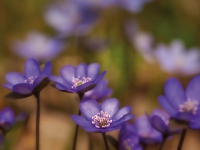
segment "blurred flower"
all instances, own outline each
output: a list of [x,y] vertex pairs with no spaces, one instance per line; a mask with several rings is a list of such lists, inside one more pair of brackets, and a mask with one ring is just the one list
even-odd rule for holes
[[14,113],[13,110],[7,107],[5,108],[4,109],[0,111],[0,129],[4,130],[3,133],[6,129],[7,130],[13,125],[15,121],[14,117]]
[[192,75],[200,72],[200,66],[199,68],[200,62],[200,53],[198,49],[194,48],[187,50],[186,51],[182,42],[178,40],[174,40],[170,45],[169,47],[166,46],[162,44],[158,45],[156,49],[155,50],[155,56],[161,67],[164,71],[173,73],[177,73],[185,75]]
[[134,126],[137,133],[139,137],[141,142],[145,144],[152,144],[157,143],[162,141],[162,134],[153,128],[149,122],[147,117],[145,116],[142,116],[138,117],[135,121],[135,122]]
[[104,101],[101,106],[94,100],[92,99],[85,99],[80,102],[79,105],[80,110],[83,115],[83,116],[72,115],[72,118],[74,122],[83,127],[86,131],[91,132],[97,132],[102,133],[111,131],[119,129],[125,122],[133,118],[133,115],[129,114],[131,112],[132,108],[129,106],[124,107],[119,110],[119,102],[117,99],[113,98],[109,98]]
[[49,6],[46,13],[45,14],[45,18],[48,24],[56,29],[61,35],[65,36],[69,36],[74,34],[77,35],[87,34],[93,26],[97,19],[99,15],[99,13],[98,9],[92,7],[81,1],[75,1],[69,0],[71,1],[62,1],[56,4],[53,4]]
[[107,88],[107,84],[108,84],[107,80],[103,79],[105,80],[102,80],[99,82],[95,88],[89,91],[84,94],[84,98],[91,98],[98,101],[99,100],[100,100],[108,96],[112,93],[112,89]]
[[43,88],[47,86],[50,81],[48,78],[50,77],[52,68],[51,63],[51,62],[46,63],[44,68],[41,72],[39,65],[36,60],[32,59],[28,59],[25,64],[25,75],[15,72],[11,72],[5,75],[7,76],[5,77],[8,83],[9,84],[4,84],[3,86],[8,88],[12,90],[15,93],[9,93],[12,95],[6,95],[9,96],[11,98],[16,98],[14,99],[20,98],[24,98],[34,94],[41,91]]
[[159,96],[158,98],[159,102],[166,112],[173,118],[177,120],[180,120],[185,122],[188,123],[189,127],[193,129],[199,129],[200,127],[200,110],[199,106],[200,100],[200,76],[195,76],[190,82],[187,87],[185,92],[180,82],[175,78],[171,78],[167,80],[165,84],[164,89],[165,96]]
[[63,67],[60,72],[61,74],[61,76],[51,76],[51,80],[57,84],[55,85],[58,90],[65,92],[80,93],[84,93],[94,88],[98,83],[104,76],[106,73],[106,71],[105,71],[99,75],[100,67],[101,66],[97,63],[93,63],[87,66],[85,63],[81,63],[83,64],[80,64],[76,67],[69,65]]
[[132,126],[130,124],[126,123],[127,124],[124,124],[120,130],[118,137],[118,140],[119,150],[142,150],[142,148],[139,144],[139,138],[137,134],[138,133],[136,133],[132,130]]
[[12,47],[13,51],[18,55],[27,59],[28,58],[33,58],[40,62],[45,62],[50,60],[57,56],[62,50],[64,46],[62,42],[55,39],[51,39],[44,35],[38,32],[33,32],[35,31],[31,32],[27,35],[27,39],[24,41],[19,41],[21,40],[15,41],[15,42]]
[[149,121],[153,127],[157,130],[162,133],[162,135],[166,136],[171,135],[177,133],[181,131],[181,129],[179,130],[174,130],[169,127],[169,122],[170,116],[166,113],[163,111],[159,109],[154,109],[154,110],[151,116],[147,115],[149,119]]

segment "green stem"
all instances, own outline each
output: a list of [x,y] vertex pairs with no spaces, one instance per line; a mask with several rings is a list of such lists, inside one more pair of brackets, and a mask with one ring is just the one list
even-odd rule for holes
[[104,141],[106,149],[107,150],[109,150],[108,143],[106,138],[106,134],[104,133],[103,133],[102,134]]
[[36,150],[39,150],[40,149],[39,145],[40,145],[39,141],[40,141],[39,137],[40,138],[39,134],[40,135],[39,131],[40,119],[40,93],[39,92],[34,95],[36,99],[36,103],[37,107],[36,112]]
[[183,129],[180,140],[178,146],[177,150],[181,150],[182,148],[182,147],[186,133],[187,130],[185,129]]

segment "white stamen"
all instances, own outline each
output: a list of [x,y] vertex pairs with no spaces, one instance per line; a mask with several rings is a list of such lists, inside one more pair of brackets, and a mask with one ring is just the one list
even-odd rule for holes
[[179,112],[189,112],[193,114],[194,115],[196,115],[196,112],[198,109],[199,102],[197,100],[193,100],[189,99],[188,100],[183,103],[184,104],[179,105]]

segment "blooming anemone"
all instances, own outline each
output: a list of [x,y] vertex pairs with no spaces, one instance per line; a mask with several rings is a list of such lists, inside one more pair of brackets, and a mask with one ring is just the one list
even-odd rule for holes
[[12,125],[13,125],[15,121],[14,116],[13,110],[7,107],[5,108],[4,109],[0,111],[0,125],[1,129],[6,130]]
[[132,126],[130,124],[126,123],[127,124],[124,124],[120,130],[118,137],[118,144],[119,150],[142,150],[142,148],[139,144],[139,138],[137,134],[133,129],[132,131]]
[[153,128],[149,122],[147,117],[145,116],[141,116],[137,118],[133,127],[135,127],[135,129],[139,137],[141,142],[145,144],[151,144],[158,143],[162,141],[162,134]]
[[112,89],[107,88],[107,84],[108,84],[107,80],[101,80],[95,88],[89,91],[84,94],[84,98],[91,98],[97,100],[97,101],[102,99],[103,98],[107,97],[108,96],[112,93]]
[[133,118],[133,115],[128,113],[132,112],[130,111],[133,109],[129,106],[124,107],[120,109],[119,108],[119,102],[117,99],[113,98],[106,99],[100,106],[95,100],[91,99],[87,98],[89,99],[84,99],[79,103],[79,107],[81,112],[83,115],[84,116],[72,115],[72,117],[73,121],[77,123],[78,125],[83,127],[86,131],[91,132],[96,132],[103,133],[119,129],[122,125],[125,122]]
[[28,59],[25,64],[25,73],[24,75],[20,73],[15,72],[11,72],[5,75],[7,76],[5,77],[8,83],[9,84],[3,84],[3,86],[8,88],[12,90],[12,93],[9,94],[5,97],[17,99],[18,98],[24,98],[39,92],[46,86],[47,86],[50,81],[48,78],[50,77],[52,66],[51,67],[51,62],[46,63],[44,68],[41,72],[39,65],[36,60],[32,59]]
[[158,99],[160,104],[171,117],[177,120],[183,121],[187,123],[188,123],[189,127],[193,129],[199,129],[200,127],[200,120],[199,122],[200,116],[200,110],[199,106],[200,100],[200,76],[195,76],[190,82],[187,87],[185,92],[179,81],[175,78],[171,78],[166,81],[164,89],[165,96],[159,96]]
[[154,128],[158,131],[160,132],[165,136],[171,135],[181,131],[181,129],[179,130],[174,130],[170,128],[169,123],[170,116],[166,113],[163,111],[159,109],[155,109],[150,117],[147,113],[147,116],[149,120],[149,121]]
[[64,92],[79,93],[84,93],[94,88],[101,79],[102,79],[106,72],[105,71],[99,75],[100,67],[101,66],[97,63],[93,63],[87,66],[84,62],[76,67],[69,65],[63,67],[60,72],[61,74],[61,76],[52,76],[49,78],[57,84],[55,85],[57,89]]

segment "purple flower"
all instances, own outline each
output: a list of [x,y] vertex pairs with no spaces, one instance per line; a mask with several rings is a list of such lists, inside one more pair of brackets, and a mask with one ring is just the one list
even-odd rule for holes
[[199,105],[200,101],[200,76],[195,76],[189,83],[185,92],[180,82],[175,78],[171,78],[167,80],[165,84],[164,89],[165,96],[159,96],[158,98],[159,102],[166,112],[173,118],[182,121],[187,122],[190,128],[195,129],[199,129],[200,127],[200,109]]
[[61,76],[51,76],[51,80],[56,83],[56,88],[61,91],[65,92],[80,93],[84,93],[94,88],[97,84],[104,76],[106,72],[105,71],[99,75],[100,67],[101,66],[97,63],[93,63],[87,66],[84,62],[76,67],[69,65],[63,67],[60,72]]
[[179,130],[174,130],[169,127],[169,122],[170,116],[165,112],[159,109],[155,109],[150,117],[147,113],[147,116],[149,120],[149,121],[154,128],[158,131],[162,133],[162,135],[166,136],[171,135],[177,133],[181,131],[181,129]]
[[130,111],[133,109],[129,106],[124,107],[120,109],[119,108],[119,102],[117,99],[113,98],[108,98],[110,99],[106,99],[100,106],[95,100],[91,99],[85,99],[80,102],[79,105],[80,110],[83,115],[83,116],[72,115],[72,117],[73,121],[77,123],[78,125],[83,127],[86,131],[91,132],[97,132],[102,133],[112,131],[121,128],[122,124],[129,120],[133,118],[133,115],[128,113],[132,112]]
[[127,123],[125,124],[124,124],[120,130],[118,137],[118,142],[119,150],[128,150],[126,149],[133,150],[142,150],[142,148],[139,144],[139,138],[136,132],[134,131],[133,131],[132,127],[133,126]]
[[198,49],[197,48],[193,48],[189,50],[186,50],[182,42],[178,40],[174,40],[168,47],[163,44],[158,45],[156,49],[155,50],[155,56],[161,67],[164,71],[171,73],[175,73],[183,75],[192,75],[200,72],[200,67],[199,69],[200,61],[200,53]]
[[149,122],[147,117],[145,116],[140,116],[142,117],[138,117],[135,122],[134,126],[137,133],[139,137],[141,142],[147,144],[151,144],[158,143],[162,141],[162,134],[153,128]]
[[91,98],[97,100],[97,101],[102,99],[108,96],[112,93],[112,89],[107,89],[107,84],[108,84],[107,80],[103,79],[105,80],[101,80],[94,89],[93,89],[89,91],[84,94],[84,98]]
[[49,78],[51,74],[52,66],[51,67],[51,62],[46,63],[44,68],[41,72],[39,65],[36,60],[32,59],[28,59],[25,64],[25,73],[24,75],[20,73],[15,72],[11,72],[5,75],[7,76],[5,77],[8,83],[9,84],[4,84],[3,86],[12,90],[14,92],[12,92],[5,97],[7,98],[12,98],[16,99],[20,98],[24,98],[39,92],[45,87],[47,86],[50,81]]
[[26,40],[22,41],[19,40],[15,41],[12,47],[13,51],[18,55],[25,58],[31,58],[29,57],[36,59],[37,61],[44,62],[51,60],[57,56],[62,50],[64,46],[61,42],[55,39],[48,38],[48,37],[38,32],[33,31],[28,34]]
[[15,121],[14,114],[13,110],[7,107],[5,108],[4,109],[0,111],[0,125],[1,129],[5,130],[4,131],[8,129],[13,125]]

